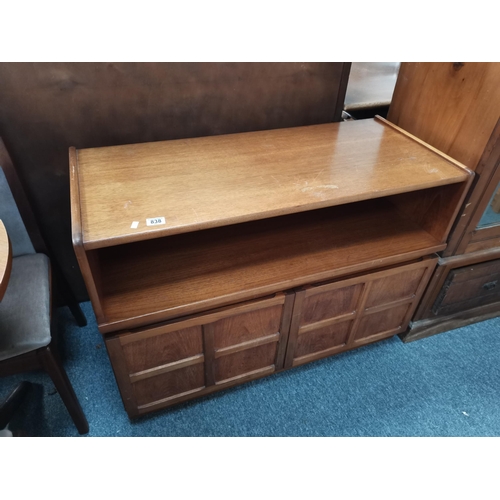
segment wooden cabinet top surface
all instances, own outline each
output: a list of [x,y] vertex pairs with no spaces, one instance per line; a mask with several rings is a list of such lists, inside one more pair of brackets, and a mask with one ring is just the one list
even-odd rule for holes
[[[470,174],[454,161],[382,119],[375,119],[265,131],[90,149],[70,150],[72,189],[76,190],[78,208],[81,212],[81,240],[86,249],[97,248],[311,210],[465,181]],[[165,223],[157,226],[146,226],[146,218],[165,218]]]

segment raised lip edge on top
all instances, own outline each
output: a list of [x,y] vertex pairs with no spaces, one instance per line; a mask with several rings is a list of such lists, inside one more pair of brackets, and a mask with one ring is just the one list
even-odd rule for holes
[[[343,205],[359,201],[364,201],[365,199],[353,200],[347,199],[341,203],[335,203],[321,202],[296,206],[291,209],[277,209],[259,213],[257,218],[254,213],[249,216],[238,216],[221,219],[183,226],[179,228],[160,228],[143,232],[131,233],[120,236],[90,240],[85,240],[83,234],[83,225],[80,202],[81,202],[79,179],[78,152],[75,147],[69,147],[70,165],[70,176],[72,239],[75,247],[91,250],[170,236],[247,222],[314,210],[335,206]],[[461,163],[377,114],[372,120],[386,126],[416,142],[443,159],[459,170],[464,174],[464,178],[449,182],[429,183],[429,185],[423,184],[417,188],[404,191],[398,190],[379,193],[379,196],[365,200],[386,197],[393,195],[463,182],[474,176],[474,172]],[[240,135],[236,133],[227,135]]]

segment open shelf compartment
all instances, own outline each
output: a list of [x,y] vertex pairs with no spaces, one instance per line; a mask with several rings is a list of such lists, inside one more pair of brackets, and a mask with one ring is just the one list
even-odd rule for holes
[[104,248],[91,251],[95,274],[100,274],[102,286],[100,290],[101,303],[107,322],[99,326],[103,332],[164,320],[288,289],[293,287],[362,271],[366,269],[407,261],[444,249],[445,245],[401,212],[387,199],[379,199],[223,227],[151,240]]

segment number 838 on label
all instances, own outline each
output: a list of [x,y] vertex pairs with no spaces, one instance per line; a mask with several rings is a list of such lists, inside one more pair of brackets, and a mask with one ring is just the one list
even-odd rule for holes
[[146,222],[147,226],[152,226],[161,225],[166,223],[165,218],[166,217],[157,217],[153,218],[150,218],[146,219]]

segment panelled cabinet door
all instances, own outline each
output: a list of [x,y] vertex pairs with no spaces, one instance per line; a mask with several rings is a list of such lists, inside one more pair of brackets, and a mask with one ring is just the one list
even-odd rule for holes
[[205,328],[205,335],[212,335],[214,352],[213,375],[215,383],[220,385],[239,380],[251,378],[255,375],[271,373],[282,366],[283,362],[285,343],[281,344],[281,357],[279,353],[283,304],[278,302],[277,304],[230,316],[209,324]]
[[185,400],[269,374],[283,367],[294,294],[278,294],[272,298],[253,301],[192,318],[123,334],[105,340],[125,407],[130,416],[135,416]]
[[407,326],[436,264],[437,259],[433,258],[349,279],[299,290],[296,295],[284,368],[288,368],[401,333]]

